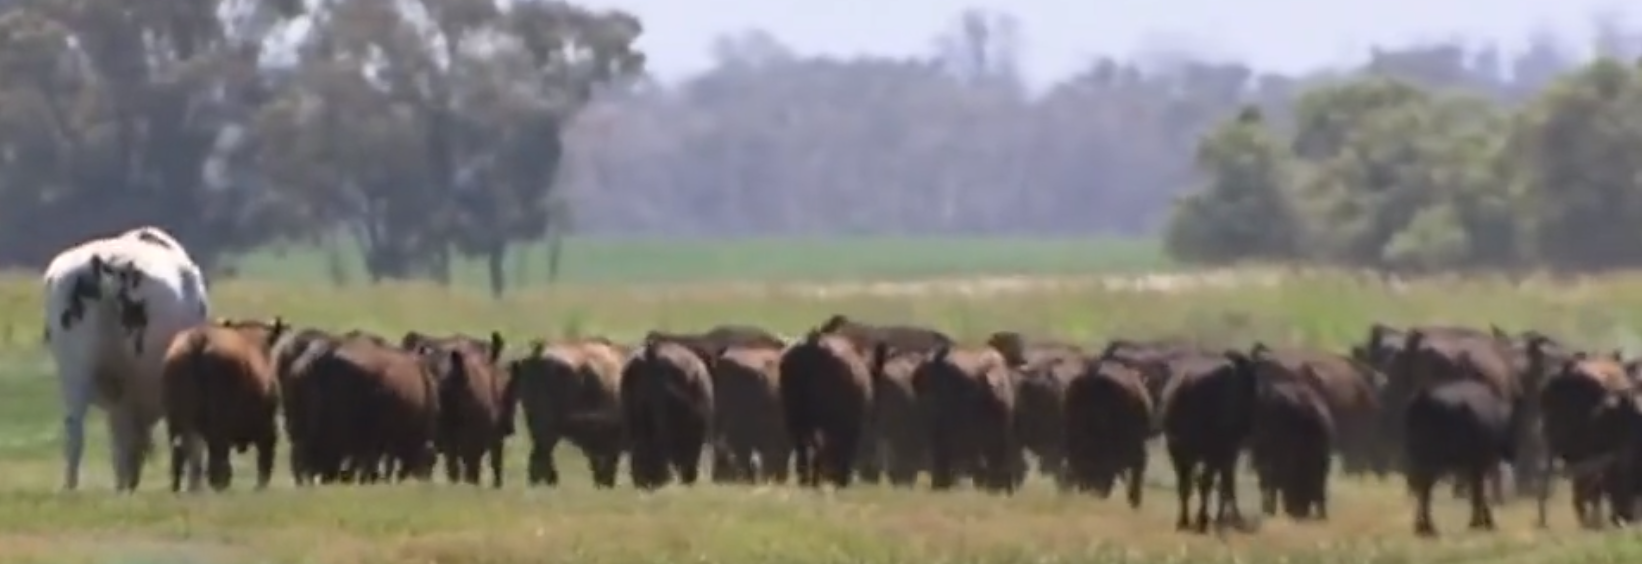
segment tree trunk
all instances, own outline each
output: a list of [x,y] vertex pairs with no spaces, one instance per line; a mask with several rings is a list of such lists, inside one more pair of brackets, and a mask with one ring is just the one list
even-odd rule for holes
[[507,247],[505,242],[490,246],[486,251],[487,273],[492,298],[501,298],[505,292],[506,278],[505,262]]
[[553,284],[557,282],[559,277],[561,259],[564,237],[562,234],[555,232],[550,235],[547,277],[548,284]]

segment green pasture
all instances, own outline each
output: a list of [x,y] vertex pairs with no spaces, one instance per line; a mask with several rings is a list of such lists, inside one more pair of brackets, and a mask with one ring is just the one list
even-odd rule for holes
[[[994,275],[1058,275],[1150,271],[1170,266],[1155,242],[1115,239],[839,238],[825,239],[691,240],[570,238],[562,248],[559,279],[565,283],[636,284],[737,281],[742,282],[883,280]],[[237,259],[243,276],[251,280],[300,283],[329,282],[335,270],[351,281],[366,280],[357,246],[344,242],[330,250],[312,247],[270,248]],[[521,246],[508,256],[509,280],[520,286],[544,285],[548,280],[550,250],[545,243]],[[452,269],[457,284],[484,287],[486,270],[481,260],[461,260]]]
[[[1467,533],[1462,503],[1443,497],[1438,517],[1443,538],[1421,541],[1411,535],[1410,504],[1398,480],[1336,479],[1328,523],[1266,519],[1247,530],[1200,536],[1173,532],[1173,480],[1161,451],[1154,453],[1144,507],[1136,512],[1119,501],[1062,496],[1040,481],[1008,499],[967,491],[945,494],[871,487],[819,493],[778,486],[672,488],[653,494],[592,490],[580,454],[561,449],[565,484],[556,490],[527,490],[521,482],[525,438],[510,442],[509,483],[501,492],[440,484],[293,490],[281,460],[271,492],[244,491],[248,457],[237,458],[241,488],[223,495],[173,495],[165,490],[165,458],[152,458],[139,494],[114,496],[100,423],[94,421],[83,492],[59,494],[58,404],[50,367],[39,350],[40,305],[34,276],[0,277],[0,562],[195,563],[625,563],[678,562],[802,564],[959,563],[1545,563],[1623,562],[1642,558],[1642,539],[1631,533],[1581,531],[1572,525],[1565,497],[1555,499],[1550,529],[1535,528],[1532,503],[1517,501],[1499,510],[1499,533]],[[1639,349],[1635,329],[1642,326],[1642,276],[1518,283],[1499,279],[1426,280],[1395,289],[1354,275],[1310,274],[1278,284],[1146,293],[1072,284],[1015,293],[963,294],[936,287],[914,295],[823,295],[776,286],[570,284],[525,290],[497,302],[470,288],[417,284],[333,288],[325,284],[229,281],[213,287],[215,314],[240,317],[281,315],[294,323],[344,329],[502,332],[513,341],[575,333],[631,339],[650,328],[695,329],[722,322],[756,323],[794,333],[833,313],[937,325],[971,341],[999,327],[1093,343],[1111,336],[1188,336],[1229,346],[1264,342],[1339,348],[1361,338],[1368,323],[1452,322],[1538,329],[1594,346]],[[1241,506],[1252,516],[1258,505],[1245,480]]]

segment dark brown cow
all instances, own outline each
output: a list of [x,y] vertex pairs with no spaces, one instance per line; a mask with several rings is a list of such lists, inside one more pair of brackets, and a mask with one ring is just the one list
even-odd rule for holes
[[849,338],[812,330],[799,342],[792,345],[784,352],[779,364],[780,390],[794,452],[794,460],[800,484],[818,488],[824,480],[843,488],[850,484],[855,461],[874,403],[874,384],[867,360],[872,351],[860,351]]
[[1068,343],[1043,340],[1027,340],[1012,332],[999,332],[989,336],[988,345],[999,351],[1017,372],[1017,433],[1021,446],[1037,459],[1039,473],[1053,479],[1062,489],[1071,486],[1066,477],[1065,452],[1065,421],[1064,410],[1067,388],[1070,382],[1087,371],[1087,356],[1081,348]]
[[[1405,342],[1390,359],[1386,385],[1382,392],[1382,405],[1404,405],[1421,390],[1455,379],[1475,380],[1494,392],[1496,400],[1511,414],[1511,429],[1521,436],[1513,440],[1513,452],[1519,477],[1532,475],[1538,459],[1530,462],[1526,454],[1537,405],[1528,399],[1526,390],[1536,388],[1538,383],[1527,375],[1535,370],[1530,366],[1545,363],[1540,343],[1531,344],[1520,354],[1516,344],[1492,336],[1449,330],[1430,331],[1418,327],[1404,332]],[[1392,410],[1386,410],[1385,438],[1395,445],[1406,441],[1403,429],[1396,421],[1402,418]],[[1487,480],[1497,501],[1504,496],[1498,469],[1494,469]]]
[[279,402],[279,383],[267,351],[288,327],[277,317],[272,325],[255,322],[222,322],[197,326],[179,333],[170,345],[163,362],[162,381],[167,428],[172,448],[171,470],[173,491],[181,491],[186,468],[190,490],[198,489],[201,473],[200,446],[205,450],[205,471],[212,489],[225,490],[233,480],[229,451],[256,448],[257,489],[265,488],[270,480],[278,437],[276,418]]
[[989,347],[942,347],[932,352],[929,359],[920,365],[914,376],[914,386],[929,418],[931,482],[933,490],[951,489],[959,474],[970,474],[977,486],[990,491],[1012,493],[1018,485],[1022,469],[1015,432],[1015,374],[1001,353]]
[[[1252,416],[1258,380],[1245,353],[1233,350],[1218,357],[1187,356],[1170,363],[1175,373],[1168,382],[1161,396],[1162,428],[1176,476],[1179,507],[1176,528],[1206,532],[1209,526],[1208,497],[1211,490],[1218,489],[1217,524],[1228,524],[1242,520],[1236,501],[1235,470],[1237,460],[1252,426]],[[1195,523],[1190,518],[1189,503],[1194,484],[1200,500]]]
[[889,353],[874,378],[874,398],[871,418],[873,431],[871,436],[863,440],[862,457],[872,459],[859,465],[864,473],[881,468],[893,487],[912,487],[916,482],[919,472],[929,469],[929,434],[927,418],[914,386],[913,377],[919,367],[927,358],[927,353],[911,352]]
[[514,402],[510,395],[509,374],[496,366],[506,342],[500,334],[493,332],[489,343],[480,344],[468,338],[423,341],[413,345],[438,382],[439,406],[439,449],[444,456],[446,477],[451,482],[479,483],[480,467],[488,458],[492,487],[498,488],[502,486],[506,438],[513,433]]
[[513,389],[510,394],[522,407],[532,443],[527,474],[530,484],[558,485],[559,477],[553,454],[560,439],[567,439],[588,457],[595,487],[614,488],[621,454],[626,447],[624,413],[621,408],[620,385],[626,352],[604,340],[583,339],[556,343],[534,342],[528,355],[508,364]]
[[1340,456],[1346,473],[1369,470],[1382,474],[1390,472],[1393,455],[1390,445],[1381,440],[1380,386],[1384,378],[1370,366],[1353,358],[1326,352],[1304,349],[1271,349],[1257,342],[1251,349],[1250,356],[1260,374],[1292,379],[1308,384],[1325,404],[1336,435],[1333,443]]
[[686,346],[704,358],[712,358],[720,352],[730,348],[744,348],[781,350],[786,347],[785,340],[764,328],[748,325],[720,325],[700,333],[672,333],[653,330],[645,336],[644,341],[669,341]]
[[1122,477],[1126,483],[1128,503],[1133,507],[1140,507],[1148,458],[1146,443],[1154,434],[1154,406],[1145,384],[1145,379],[1139,370],[1120,361],[1095,359],[1088,362],[1085,372],[1071,381],[1066,392],[1065,431],[1069,481],[1076,490],[1093,492],[1103,498],[1108,497],[1117,478]]
[[392,346],[383,346],[366,339],[341,340],[337,345],[323,349],[310,361],[305,372],[289,392],[298,395],[301,410],[285,416],[298,419],[308,436],[304,448],[304,468],[325,483],[343,478],[345,466],[352,470],[352,478],[365,482],[379,481],[390,463],[397,468],[397,479],[430,477],[436,452],[430,446],[438,433],[439,395],[435,378],[418,355]]
[[281,408],[285,433],[288,441],[289,468],[295,485],[300,486],[312,485],[319,476],[316,469],[307,462],[314,438],[323,430],[309,429],[304,414],[309,413],[310,403],[321,400],[312,392],[311,387],[302,383],[311,370],[314,360],[342,344],[342,337],[312,328],[290,331],[277,343],[271,355],[281,390]]
[[785,483],[790,472],[791,440],[785,428],[785,417],[781,402],[779,366],[783,350],[764,347],[731,347],[720,354],[712,368],[716,422],[715,429],[713,478],[715,482],[750,482],[763,481]]
[[[937,330],[912,325],[881,325],[862,323],[840,314],[835,314],[823,322],[818,329],[822,334],[839,334],[850,340],[857,350],[871,352],[882,350],[888,352],[930,352],[942,346],[952,346],[955,342],[952,338]],[[882,364],[884,357],[868,359],[870,366],[875,367]],[[880,343],[886,347],[880,348]]]
[[[1590,357],[1580,354],[1570,359],[1542,385],[1537,398],[1543,422],[1542,431],[1551,456],[1547,461],[1559,460],[1570,467],[1578,467],[1597,459],[1612,456],[1624,446],[1625,430],[1609,427],[1606,412],[1621,406],[1636,390],[1618,353],[1605,357]],[[1603,493],[1602,472],[1580,472],[1571,477],[1572,500],[1575,519],[1587,527],[1601,524],[1600,502]],[[1545,506],[1550,488],[1547,479],[1539,489],[1539,518],[1542,526],[1546,518]]]
[[1251,364],[1258,380],[1249,441],[1250,459],[1256,473],[1262,495],[1262,511],[1267,515],[1275,514],[1279,496],[1286,514],[1295,519],[1314,518],[1328,519],[1327,484],[1335,426],[1330,407],[1309,371],[1299,370],[1282,362],[1273,362],[1273,352],[1257,347],[1251,354]]
[[[1444,475],[1456,476],[1468,486],[1472,509],[1470,528],[1492,530],[1496,524],[1483,487],[1488,475],[1516,454],[1514,416],[1510,405],[1500,399],[1498,390],[1481,378],[1445,378],[1422,387],[1414,393],[1402,415],[1406,439],[1403,443],[1406,461],[1405,474],[1410,491],[1416,496],[1415,533],[1424,537],[1437,534],[1430,512],[1432,490],[1437,480]],[[1445,357],[1461,363],[1470,363],[1469,355],[1462,353],[1456,357]],[[1452,367],[1451,372],[1475,371],[1480,367]]]
[[1116,339],[1109,342],[1097,358],[1120,361],[1139,370],[1145,379],[1148,392],[1154,399],[1161,398],[1164,390],[1173,379],[1179,375],[1183,366],[1193,359],[1220,358],[1219,353],[1205,349],[1194,343],[1182,340],[1133,341],[1121,339]]
[[642,489],[655,489],[667,484],[674,475],[685,485],[692,485],[697,481],[701,453],[710,434],[715,410],[711,376],[708,363],[693,350],[681,344],[663,340],[646,341],[623,367],[620,389],[630,449],[629,468],[634,485]]

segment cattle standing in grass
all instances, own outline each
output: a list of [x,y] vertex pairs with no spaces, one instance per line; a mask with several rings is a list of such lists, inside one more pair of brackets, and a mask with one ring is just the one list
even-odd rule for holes
[[1088,370],[1087,356],[1081,348],[1067,343],[1041,340],[1027,340],[1012,332],[996,332],[987,340],[988,345],[999,351],[1016,371],[1017,419],[1017,434],[1021,447],[1037,459],[1039,474],[1051,478],[1062,488],[1071,487],[1066,475],[1065,451],[1065,403],[1068,384]]
[[716,423],[715,427],[713,477],[715,482],[751,482],[764,481],[784,483],[790,473],[791,440],[786,431],[779,389],[779,366],[782,350],[762,347],[731,347],[720,354],[712,367]]
[[714,401],[709,364],[692,349],[670,341],[647,341],[627,362],[622,373],[620,390],[630,448],[629,466],[633,484],[642,489],[655,489],[664,485],[675,475],[683,485],[693,485],[698,476],[701,453],[710,434],[714,416]]
[[299,418],[309,437],[302,443],[305,470],[323,482],[350,480],[369,483],[388,478],[429,478],[437,455],[431,447],[439,432],[439,391],[435,376],[420,356],[398,348],[380,345],[369,339],[344,339],[333,347],[328,347],[311,360],[307,371],[289,392],[300,396],[301,412],[286,412],[286,418]]
[[614,488],[619,460],[626,443],[620,388],[625,352],[603,340],[587,339],[557,343],[536,342],[526,356],[509,363],[511,395],[519,402],[532,443],[527,474],[530,485],[558,485],[559,477],[553,453],[560,439],[567,439],[588,457],[595,487]]
[[152,427],[163,416],[160,377],[165,350],[177,333],[206,321],[209,315],[203,276],[179,244],[156,228],[143,228],[118,237],[89,241],[56,255],[44,273],[46,337],[57,367],[65,414],[63,421],[64,489],[77,490],[84,443],[84,420],[92,404],[106,412],[112,445],[116,490],[131,491],[138,486],[144,461],[152,448]]
[[1434,383],[1415,392],[1404,413],[1406,477],[1409,488],[1416,498],[1415,532],[1423,537],[1437,534],[1430,514],[1431,494],[1437,480],[1445,474],[1455,474],[1468,485],[1472,509],[1470,528],[1491,530],[1496,526],[1483,485],[1489,474],[1501,463],[1514,457],[1516,445],[1512,409],[1487,383],[1474,379],[1449,379]]
[[[1176,528],[1206,532],[1209,525],[1209,493],[1218,488],[1217,524],[1227,524],[1240,520],[1235,491],[1235,469],[1237,460],[1251,429],[1257,379],[1246,355],[1240,351],[1228,351],[1219,357],[1190,357],[1171,363],[1177,373],[1172,376],[1162,394],[1162,424],[1167,450],[1175,469],[1179,511]],[[1189,502],[1194,485],[1200,498],[1195,523],[1189,519]]]
[[[1537,398],[1543,423],[1542,431],[1551,455],[1546,461],[1559,460],[1572,469],[1612,456],[1623,448],[1627,430],[1611,424],[1608,412],[1628,406],[1627,400],[1635,389],[1617,352],[1614,356],[1588,358],[1581,354],[1568,361],[1543,383]],[[1575,519],[1586,527],[1601,524],[1600,503],[1603,493],[1603,472],[1576,472],[1570,478]],[[1545,522],[1545,505],[1550,492],[1550,479],[1540,485],[1538,504],[1541,525]]]
[[1327,520],[1327,484],[1335,426],[1327,402],[1304,372],[1298,373],[1268,362],[1271,351],[1258,348],[1251,354],[1258,379],[1249,444],[1250,456],[1262,495],[1262,511],[1267,515],[1274,515],[1279,497],[1286,514],[1295,519],[1313,517]]
[[212,489],[227,489],[233,476],[228,453],[254,447],[256,451],[257,489],[266,488],[271,475],[278,433],[276,418],[279,400],[278,381],[267,351],[287,328],[278,318],[271,326],[246,322],[200,325],[180,333],[168,349],[163,368],[163,393],[169,442],[172,450],[171,469],[172,491],[181,491],[186,470],[189,491],[197,490],[200,484],[202,446],[206,459],[205,468]]
[[901,352],[889,353],[874,376],[873,383],[871,419],[873,432],[862,439],[861,457],[875,459],[869,462],[858,462],[857,467],[867,469],[883,468],[892,487],[912,487],[915,483],[919,472],[929,470],[929,433],[924,404],[919,401],[913,378],[919,368],[928,357],[927,353]]
[[935,350],[914,374],[914,386],[929,418],[931,473],[932,488],[939,490],[951,488],[960,474],[969,474],[979,487],[996,492],[1011,493],[1016,489],[1024,469],[1015,433],[1015,374],[1001,354],[990,348],[952,348],[943,346]]
[[873,353],[859,350],[847,337],[813,330],[783,353],[779,366],[781,398],[794,451],[794,462],[800,484],[818,488],[824,480],[843,488],[850,484],[855,464],[874,404],[873,372],[866,360]]
[[439,450],[444,454],[446,475],[450,482],[479,483],[480,464],[488,457],[492,488],[502,486],[505,439],[513,432],[513,402],[509,395],[508,374],[496,365],[506,344],[499,333],[493,332],[488,343],[480,343],[468,338],[422,341],[417,351],[437,382],[439,410]]
[[1102,497],[1107,497],[1119,476],[1126,482],[1128,503],[1133,507],[1139,507],[1142,501],[1144,475],[1148,462],[1146,443],[1154,434],[1154,406],[1140,371],[1115,359],[1091,359],[1083,373],[1068,383],[1064,420],[1069,484],[1076,490],[1093,492]]

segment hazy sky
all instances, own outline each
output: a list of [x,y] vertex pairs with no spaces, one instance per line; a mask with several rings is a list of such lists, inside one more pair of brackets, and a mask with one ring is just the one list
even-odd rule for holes
[[1204,53],[1225,53],[1273,69],[1296,70],[1356,59],[1371,45],[1451,37],[1496,38],[1514,46],[1534,29],[1549,29],[1562,36],[1587,37],[1597,14],[1621,15],[1619,0],[1083,0],[1015,0],[1011,2],[951,0],[580,0],[583,5],[624,9],[642,18],[647,28],[642,44],[652,60],[651,71],[668,80],[701,70],[709,65],[707,44],[717,34],[762,27],[802,53],[928,54],[934,36],[966,6],[1005,10],[1018,17],[1024,37],[1025,69],[1033,83],[1050,82],[1074,71],[1095,54],[1132,54],[1177,46]]

